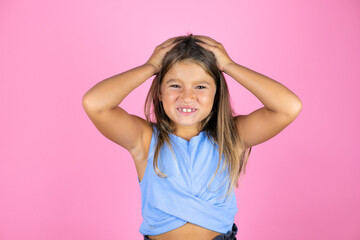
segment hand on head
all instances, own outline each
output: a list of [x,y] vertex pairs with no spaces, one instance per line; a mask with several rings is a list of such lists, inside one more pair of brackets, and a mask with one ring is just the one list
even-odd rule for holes
[[176,43],[172,42],[177,38],[175,37],[174,37],[167,40],[161,44],[157,46],[149,59],[145,64],[150,64],[156,68],[155,73],[158,73],[160,70],[162,66],[162,61],[167,52],[170,51],[173,46],[175,46]]
[[[222,44],[209,37],[200,35],[192,35],[197,39],[202,42],[197,41],[196,43],[207,50],[213,53],[216,59],[216,63],[220,71],[224,71],[226,66],[235,62],[229,57],[229,56]],[[162,66],[163,59],[167,52],[171,50],[178,42],[173,42],[179,37],[172,37],[156,47],[154,51],[149,59],[146,63],[152,65],[155,69],[155,73],[159,72]]]
[[209,51],[213,53],[216,59],[217,63],[217,65],[220,71],[224,71],[225,67],[229,64],[235,63],[234,62],[229,56],[222,44],[209,37],[200,35],[194,35],[194,37],[200,40],[205,43],[197,42],[196,43],[198,44]]

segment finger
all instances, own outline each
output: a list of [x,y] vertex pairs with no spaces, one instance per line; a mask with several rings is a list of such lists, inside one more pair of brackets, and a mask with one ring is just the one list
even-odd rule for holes
[[173,41],[173,38],[169,38],[171,39],[168,39],[157,46],[159,48],[163,48]]
[[209,41],[204,41],[203,39],[203,43],[198,43],[201,44],[202,44],[202,46],[216,47],[218,46],[214,43]]
[[178,37],[173,37],[169,39],[164,42],[164,44],[171,43],[175,42],[173,41]]
[[162,44],[162,48],[166,48],[172,46],[173,46],[178,42],[174,42],[174,38],[168,40]]
[[206,36],[199,35],[195,35],[195,38],[201,41],[201,42],[205,42],[205,41],[209,42],[209,41]]
[[195,37],[202,40],[210,42],[209,41],[211,42],[218,43],[218,42],[210,37],[202,35],[195,35]]
[[168,45],[164,46],[163,45],[163,49],[167,48],[171,48],[177,43],[169,43]]
[[215,47],[217,47],[208,43],[195,42],[206,49],[211,49]]
[[194,35],[194,37],[199,38],[210,38],[210,37],[203,35]]

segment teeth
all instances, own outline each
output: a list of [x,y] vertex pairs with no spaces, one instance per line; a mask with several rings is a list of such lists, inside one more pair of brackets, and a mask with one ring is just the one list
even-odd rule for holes
[[196,110],[196,109],[191,110],[193,109],[187,109],[183,108],[185,109],[179,108],[177,108],[181,111],[186,112],[192,112]]

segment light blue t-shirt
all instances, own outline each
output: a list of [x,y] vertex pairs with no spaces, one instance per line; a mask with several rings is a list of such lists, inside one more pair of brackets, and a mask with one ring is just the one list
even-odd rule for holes
[[[236,197],[233,190],[226,201],[225,195],[227,191],[227,183],[228,179],[226,166],[224,172],[221,172],[222,165],[220,165],[219,169],[210,186],[210,192],[208,188],[209,183],[216,170],[219,156],[217,149],[212,144],[204,130],[195,136],[188,141],[173,134],[169,134],[176,158],[174,158],[171,150],[165,142],[161,149],[158,162],[159,169],[169,177],[160,178],[156,173],[153,167],[153,160],[158,132],[154,124],[147,165],[144,176],[140,183],[138,179],[141,191],[142,209],[143,222],[140,227],[139,232],[144,235],[158,235],[175,229],[189,222],[214,231],[222,233],[226,233],[231,230],[233,225],[235,216],[238,210],[236,202]],[[225,161],[223,155],[221,164]]]

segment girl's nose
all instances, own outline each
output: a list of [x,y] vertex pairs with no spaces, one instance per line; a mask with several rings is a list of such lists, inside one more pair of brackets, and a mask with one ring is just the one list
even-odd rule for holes
[[190,102],[194,100],[195,98],[195,97],[192,91],[191,90],[187,90],[185,89],[182,93],[181,97],[184,102]]

